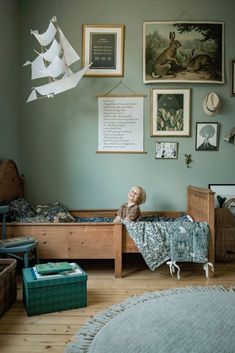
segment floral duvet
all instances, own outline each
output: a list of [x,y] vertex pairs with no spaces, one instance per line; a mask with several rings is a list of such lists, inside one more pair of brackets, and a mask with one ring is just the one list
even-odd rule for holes
[[176,221],[174,222],[146,222],[142,221],[134,222],[123,221],[124,224],[129,234],[135,242],[145,261],[150,269],[153,270],[162,264],[169,260],[174,263],[177,262],[188,262],[207,263],[209,228],[207,223],[203,222]]

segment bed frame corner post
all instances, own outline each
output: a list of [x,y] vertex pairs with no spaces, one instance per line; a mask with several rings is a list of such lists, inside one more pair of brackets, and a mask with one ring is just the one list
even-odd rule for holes
[[115,278],[121,278],[122,276],[122,226],[123,228],[122,224],[115,224],[114,227],[114,233],[115,251],[115,256],[114,260],[115,264]]
[[[215,261],[215,223],[214,200],[214,193],[209,189],[202,188],[196,187],[189,185],[187,188],[187,213],[196,221],[202,222],[206,222],[209,226],[209,233],[208,256],[208,260],[214,267]],[[214,273],[211,269],[209,272],[209,277],[212,278],[214,277]]]
[[[210,197],[209,204],[210,205],[209,210],[210,208],[209,215],[209,227],[210,231],[209,246],[209,254],[208,259],[211,264],[212,262],[213,267],[215,267],[215,219],[214,200],[214,193],[211,193],[209,197]],[[213,278],[215,273],[215,269],[214,271],[209,271],[209,278]]]

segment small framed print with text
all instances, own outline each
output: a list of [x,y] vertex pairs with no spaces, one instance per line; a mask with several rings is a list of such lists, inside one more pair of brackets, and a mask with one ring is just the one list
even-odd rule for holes
[[89,68],[85,75],[86,76],[98,76],[102,77],[107,76],[123,76],[124,72],[124,25],[83,25],[83,54],[82,58],[83,66],[84,67],[90,64]]

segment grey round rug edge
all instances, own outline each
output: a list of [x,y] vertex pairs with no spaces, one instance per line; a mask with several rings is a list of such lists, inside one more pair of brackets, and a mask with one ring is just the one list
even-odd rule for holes
[[175,295],[190,293],[232,292],[235,292],[235,287],[226,288],[222,286],[210,286],[206,287],[200,286],[189,286],[183,287],[170,289],[161,291],[157,291],[145,292],[144,294],[130,297],[122,302],[111,306],[99,313],[89,320],[87,322],[75,337],[73,342],[68,345],[64,353],[88,353],[90,345],[91,345],[98,334],[109,322],[127,309],[131,308],[141,303],[147,302],[150,300],[168,296]]

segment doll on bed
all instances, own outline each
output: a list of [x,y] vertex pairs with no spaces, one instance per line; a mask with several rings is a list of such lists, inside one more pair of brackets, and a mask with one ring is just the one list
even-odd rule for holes
[[116,216],[113,222],[118,223],[122,221],[120,220],[136,221],[140,218],[141,214],[140,207],[138,206],[146,201],[146,194],[145,190],[141,187],[137,186],[133,186],[129,192],[128,195],[128,201],[124,203],[118,211]]

